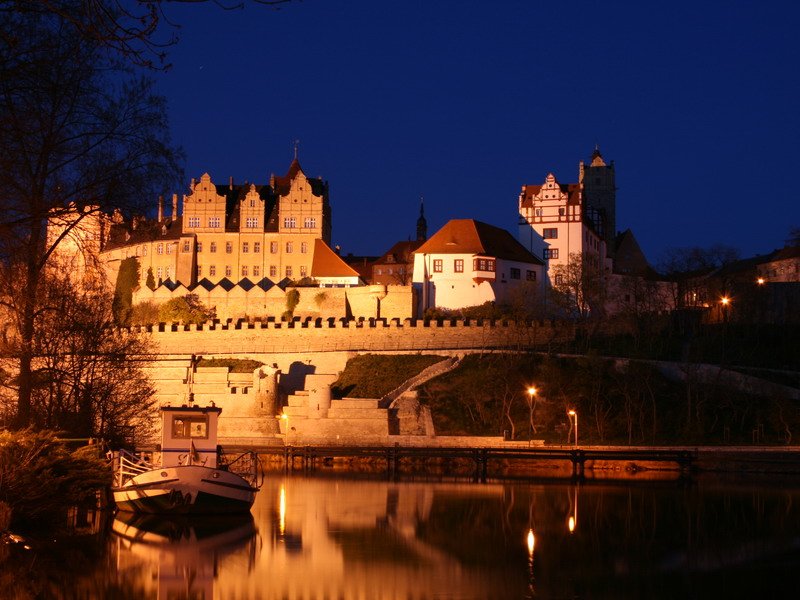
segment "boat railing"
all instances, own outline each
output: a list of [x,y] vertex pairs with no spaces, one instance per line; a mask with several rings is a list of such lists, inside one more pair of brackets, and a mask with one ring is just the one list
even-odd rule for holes
[[116,486],[120,487],[134,477],[140,474],[153,469],[154,465],[151,462],[136,454],[125,450],[120,450],[113,453],[112,458],[112,467]]
[[230,472],[243,478],[254,488],[260,488],[262,483],[260,476],[261,471],[260,466],[260,462],[256,453],[251,451],[246,452],[231,460],[228,457],[219,446],[218,451],[218,468]]

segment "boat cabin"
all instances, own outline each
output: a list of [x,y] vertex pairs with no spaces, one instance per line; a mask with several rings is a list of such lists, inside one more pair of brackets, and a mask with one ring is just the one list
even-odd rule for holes
[[213,468],[217,468],[217,435],[218,419],[222,409],[213,405],[208,407],[192,406],[173,407],[169,406],[161,407],[162,427],[161,449],[162,453],[162,466],[166,467],[173,466],[195,464]]

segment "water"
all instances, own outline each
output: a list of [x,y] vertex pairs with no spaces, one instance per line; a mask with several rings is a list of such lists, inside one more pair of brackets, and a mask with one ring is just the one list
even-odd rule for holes
[[794,580],[800,566],[800,485],[782,486],[660,482],[566,484],[395,482],[320,477],[314,478],[271,476],[260,492],[251,517],[228,519],[165,520],[154,518],[118,517],[104,534],[69,539],[24,550],[17,547],[0,549],[0,597],[19,598],[289,599],[316,599],[651,598],[757,598],[795,596]]

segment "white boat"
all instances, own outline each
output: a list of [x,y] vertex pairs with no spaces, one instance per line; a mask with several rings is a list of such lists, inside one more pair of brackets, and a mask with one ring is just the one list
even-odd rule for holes
[[259,488],[258,459],[254,452],[247,452],[228,462],[217,443],[217,424],[221,409],[212,405],[208,407],[190,406],[173,407],[167,406],[161,408],[162,426],[162,443],[155,454],[156,460],[149,460],[123,450],[113,454],[114,482],[112,489],[114,500],[119,510],[140,513],[199,514],[249,512]]

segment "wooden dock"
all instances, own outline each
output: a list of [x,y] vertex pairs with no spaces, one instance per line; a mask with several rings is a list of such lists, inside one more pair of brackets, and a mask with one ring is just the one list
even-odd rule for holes
[[489,465],[493,462],[498,465],[504,461],[512,461],[518,464],[529,461],[568,461],[572,465],[571,478],[578,480],[584,479],[586,464],[596,461],[637,463],[667,463],[676,465],[682,475],[689,474],[697,457],[697,452],[685,449],[659,449],[625,448],[605,449],[600,448],[496,447],[467,448],[455,447],[413,447],[396,445],[392,446],[300,446],[266,447],[254,449],[260,454],[283,459],[287,472],[312,472],[321,466],[341,458],[380,462],[384,464],[387,477],[397,477],[403,473],[403,464],[412,465],[431,460],[448,461],[457,461],[471,465],[474,480],[485,482],[490,471]]

